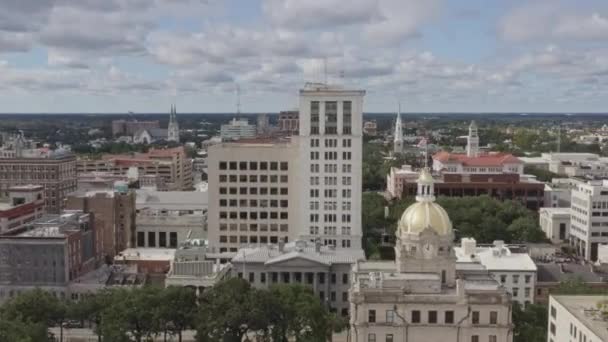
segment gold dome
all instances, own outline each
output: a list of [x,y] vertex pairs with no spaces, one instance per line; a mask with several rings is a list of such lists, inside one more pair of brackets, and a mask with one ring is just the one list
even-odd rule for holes
[[438,204],[433,201],[420,201],[413,204],[405,210],[398,224],[398,234],[400,235],[406,233],[420,233],[428,227],[432,228],[440,235],[446,235],[451,233],[452,229],[452,224],[446,211]]

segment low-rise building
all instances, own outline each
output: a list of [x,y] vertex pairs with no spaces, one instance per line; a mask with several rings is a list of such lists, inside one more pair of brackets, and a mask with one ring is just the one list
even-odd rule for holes
[[371,120],[373,121],[365,121],[363,127],[363,134],[370,136],[376,136],[377,134],[377,124],[375,120]]
[[549,342],[565,342],[578,341],[595,342],[608,341],[608,303],[605,296],[593,295],[558,295],[550,297],[548,318],[547,337]]
[[540,227],[552,243],[557,244],[567,242],[569,241],[570,226],[571,218],[571,212],[570,208],[549,207],[545,207],[539,209],[539,219]]
[[135,246],[140,247],[176,248],[183,242],[189,239],[207,239],[207,225],[208,193],[197,191],[165,191],[137,190],[136,242]]
[[94,269],[96,265],[95,260],[94,225],[90,214],[79,211],[65,211],[60,215],[46,215],[19,230],[0,235],[0,302],[11,298],[23,291],[39,288],[50,291],[60,298],[66,298],[66,289],[69,282]]
[[603,178],[608,177],[608,158],[601,157],[597,154],[591,153],[542,153],[540,157],[526,157],[520,158],[525,165],[547,170],[559,175],[564,175],[570,177],[580,177]]
[[45,210],[44,187],[39,185],[24,185],[22,186],[15,186],[8,188],[9,195],[6,201],[0,202],[0,234],[18,230],[28,224],[32,221],[38,219],[43,216]]
[[114,258],[114,263],[127,266],[134,267],[137,273],[156,274],[165,274],[169,271],[171,262],[174,258],[175,253],[175,249],[157,248],[129,248],[117,254]]
[[256,126],[249,124],[248,119],[237,119],[235,118],[230,121],[230,123],[221,125],[220,131],[220,135],[223,141],[227,141],[238,140],[246,138],[252,138],[256,137],[257,131]]
[[184,242],[176,251],[169,270],[166,277],[165,286],[182,286],[192,288],[199,294],[206,288],[212,287],[220,281],[227,278],[230,273],[231,267],[231,263],[220,263],[220,259],[209,259],[208,249],[204,240],[195,239]]
[[162,178],[166,188],[160,190],[185,191],[192,190],[193,186],[192,165],[191,161],[186,155],[184,148],[180,147],[163,149],[151,149],[146,153],[136,153],[125,155],[118,155],[106,154],[97,159],[90,159],[82,158],[78,160],[78,173],[107,172],[117,175],[126,175],[131,167],[137,167],[139,177],[152,175],[153,176],[159,176]]
[[460,247],[454,247],[455,254],[457,258],[457,269],[464,264],[478,264],[482,265],[484,269],[488,271],[492,278],[505,288],[511,295],[512,300],[517,302],[522,305],[526,305],[534,302],[534,292],[536,280],[536,274],[537,268],[530,256],[526,253],[516,253],[512,251],[500,241],[495,241],[492,246],[478,246],[474,238],[462,238]]
[[138,273],[136,267],[131,267],[124,265],[111,265],[103,264],[98,268],[85,274],[69,283],[67,287],[67,296],[73,300],[79,300],[96,293],[104,289],[111,288],[138,288],[151,283],[151,277],[145,273]]
[[160,127],[160,124],[158,120],[150,121],[126,120],[123,119],[119,120],[112,120],[112,134],[115,136],[125,135],[130,136],[134,135],[138,131],[144,129],[156,129]]
[[310,286],[315,294],[329,307],[331,311],[339,313],[344,316],[348,316],[349,309],[348,292],[351,285],[351,268],[357,261],[366,260],[363,250],[336,249],[332,246],[322,246],[321,241],[313,242],[299,240],[288,243],[281,242],[277,245],[261,245],[256,247],[242,248],[232,260],[232,275],[246,280],[257,288],[267,288],[274,284],[284,284],[295,283]]
[[[416,180],[418,177],[418,172],[414,171],[411,165],[402,165],[401,168],[391,167],[388,175],[387,176],[387,195],[391,198],[396,198],[401,199],[404,194],[404,188],[409,184],[415,184]],[[408,194],[407,190],[405,193]]]
[[552,292],[556,290],[561,284],[568,282],[581,282],[590,288],[599,289],[604,289],[608,290],[608,266],[604,265],[600,266],[590,265],[592,264],[584,265],[577,263],[572,262],[568,263],[537,263],[537,279],[535,293],[535,303],[546,305]]

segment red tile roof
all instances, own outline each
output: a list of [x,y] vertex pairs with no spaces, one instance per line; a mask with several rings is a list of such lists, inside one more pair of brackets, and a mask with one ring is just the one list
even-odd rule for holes
[[521,164],[522,162],[516,157],[508,153],[497,153],[481,154],[476,157],[470,157],[465,154],[454,154],[443,151],[433,155],[433,159],[444,163],[447,162],[453,162],[460,163],[464,166],[501,166],[508,163],[513,164]]

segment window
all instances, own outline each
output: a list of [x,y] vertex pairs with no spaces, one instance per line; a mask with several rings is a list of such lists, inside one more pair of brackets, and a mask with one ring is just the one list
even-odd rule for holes
[[531,288],[527,287],[523,290],[525,290],[524,296],[527,298],[529,298],[531,293]]
[[519,282],[519,275],[514,275],[512,276],[513,282],[514,284],[518,284]]
[[505,283],[506,281],[506,275],[501,275],[500,277],[500,281],[501,283]]
[[498,312],[496,311],[491,311],[490,314],[490,324],[497,324]]
[[375,323],[376,321],[376,311],[374,310],[368,310],[368,322],[371,323]]
[[172,248],[177,248],[177,232],[170,232],[169,237],[169,247]]
[[386,322],[389,323],[393,323],[394,321],[395,311],[391,310],[387,310],[386,313]]
[[343,302],[347,302],[348,300],[348,292],[342,292],[342,300]]
[[489,335],[489,337],[488,341],[491,342],[497,342],[497,336],[495,335]]
[[556,331],[556,328],[554,323],[552,321],[550,324],[550,331],[552,335],[555,335]]
[[479,342],[479,336],[477,335],[472,335],[471,338],[471,342]]
[[227,168],[227,163],[225,162],[219,162],[219,169],[222,170],[226,170]]
[[472,324],[479,324],[479,321],[480,315],[479,311],[473,311],[472,314]]
[[389,342],[393,342],[394,340],[393,334],[387,334],[386,336],[386,340],[384,341]]
[[531,279],[531,275],[525,275],[525,282],[526,284],[530,283]]
[[155,232],[148,232],[148,247],[156,247],[156,236]]
[[444,319],[445,324],[453,324],[454,322],[454,311],[446,311],[445,314],[445,321]]
[[416,310],[413,310],[411,319],[412,323],[420,323],[420,311]]
[[137,232],[137,246],[140,247],[145,247],[145,232]]
[[348,284],[349,281],[348,280],[349,276],[348,273],[344,273],[342,276],[342,283],[344,284]]
[[368,334],[368,342],[376,342],[376,337],[375,333],[372,333]]
[[166,247],[167,243],[166,236],[166,232],[159,232],[159,247]]
[[255,281],[255,274],[252,272],[250,272],[249,275],[249,282],[252,283]]
[[520,289],[516,288],[513,288],[512,291],[513,296],[516,297],[518,296],[518,290]]
[[556,308],[553,306],[551,306],[550,311],[551,317],[556,318]]
[[262,272],[260,275],[260,282],[262,283],[266,283],[266,273]]
[[428,323],[437,323],[437,311],[429,311],[428,314]]

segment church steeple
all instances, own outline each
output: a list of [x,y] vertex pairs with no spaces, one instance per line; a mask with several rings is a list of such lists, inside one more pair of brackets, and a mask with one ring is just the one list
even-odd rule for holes
[[394,139],[394,153],[402,153],[403,151],[403,139],[402,124],[400,112],[400,102],[399,104],[395,126]]
[[171,105],[170,113],[170,117],[168,127],[168,136],[167,140],[170,141],[179,142],[179,127],[176,116],[176,108],[175,103]]

